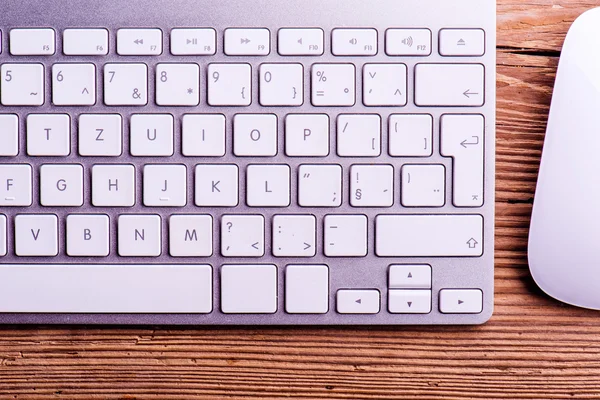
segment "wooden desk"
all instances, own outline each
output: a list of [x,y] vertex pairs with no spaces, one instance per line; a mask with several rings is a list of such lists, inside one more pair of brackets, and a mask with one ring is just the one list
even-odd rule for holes
[[498,0],[498,67],[496,308],[494,317],[487,325],[479,327],[452,327],[363,329],[152,329],[16,328],[0,329],[0,399],[154,399],[158,400],[291,398],[320,399],[478,398],[533,399],[600,398],[600,313],[565,306],[547,297],[536,287],[528,271],[526,253],[529,219],[555,72],[563,39],[570,24],[582,11],[599,4],[590,0]]

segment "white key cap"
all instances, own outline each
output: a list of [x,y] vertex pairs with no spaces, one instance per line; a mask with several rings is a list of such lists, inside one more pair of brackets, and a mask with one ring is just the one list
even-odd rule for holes
[[226,314],[231,313],[249,313],[256,314],[275,313],[277,310],[277,267],[274,265],[223,265],[221,269],[221,311]]
[[182,154],[189,157],[199,156],[212,157],[221,157],[225,155],[225,135],[226,129],[225,124],[226,120],[224,115],[220,114],[208,115],[205,114],[201,115],[185,114],[182,120]]
[[285,271],[285,307],[287,313],[296,314],[324,314],[328,312],[329,308],[329,271],[327,265],[287,265]]
[[212,226],[212,217],[209,215],[171,215],[169,222],[169,247],[170,255],[174,257],[209,257],[213,255]]
[[158,257],[161,253],[161,219],[159,215],[141,215],[120,215],[118,221],[118,252],[120,256],[149,257]]
[[105,257],[109,255],[109,217],[106,215],[68,215],[66,220],[67,226],[67,255],[74,257]]
[[402,205],[406,207],[442,207],[445,203],[445,167],[442,165],[404,165],[402,168],[402,181],[401,185],[402,193]]
[[122,118],[120,114],[81,114],[79,117],[78,130],[78,138],[79,154],[82,156],[112,156],[114,157],[122,155]]
[[224,39],[224,50],[225,54],[230,56],[237,55],[268,55],[270,52],[270,33],[268,29],[262,28],[230,28],[225,30]]
[[261,215],[224,215],[221,220],[221,254],[226,257],[262,257],[264,254],[264,217]]
[[377,54],[377,31],[374,29],[353,29],[337,28],[332,31],[332,53],[337,56],[371,56]]
[[135,203],[135,170],[133,165],[94,165],[92,168],[92,204],[97,207],[109,206],[110,207],[132,207]]
[[[0,292],[0,312],[19,313],[177,313],[210,313],[212,309],[212,268],[208,265],[96,265],[92,267],[86,264],[64,265],[4,265],[0,270],[0,280],[8,287]],[[32,274],[37,279],[31,280]]]
[[391,265],[389,271],[389,289],[430,289],[432,286],[432,270],[430,265]]
[[287,165],[250,165],[247,167],[246,182],[246,201],[248,206],[253,207],[286,207],[290,205],[290,167]]
[[325,114],[287,114],[285,121],[285,150],[287,156],[327,156],[329,153],[329,117]]
[[6,114],[4,115],[0,115],[0,142],[2,145],[0,148],[0,156],[16,156],[19,152],[19,123],[18,116],[13,114]]
[[238,198],[239,174],[237,165],[220,165],[197,165],[195,169],[195,204],[200,207],[206,206],[227,207],[234,207],[238,205],[239,200]]
[[26,165],[12,164],[8,165],[0,165],[0,206],[30,206],[32,203],[32,169],[30,165]]
[[458,207],[479,207],[483,205],[484,199],[484,151],[485,141],[484,136],[485,123],[482,115],[443,115],[441,119],[441,155],[453,158],[453,204]]
[[182,207],[186,205],[187,201],[187,194],[186,190],[187,184],[187,174],[185,165],[145,165],[143,172],[143,197],[145,206],[166,207]]
[[338,165],[300,165],[298,175],[299,188],[298,201],[300,206],[305,207],[339,207],[342,203],[342,168]]
[[283,56],[302,55],[322,55],[324,51],[324,34],[322,29],[316,28],[283,28],[278,31],[278,48],[279,54]]
[[43,206],[82,206],[84,201],[83,188],[83,167],[80,165],[69,165],[47,164],[40,167],[40,201]]
[[337,291],[336,297],[337,307],[337,312],[341,314],[377,314],[380,310],[380,294],[378,290],[357,290],[343,289]]
[[394,171],[392,165],[352,165],[350,175],[350,202],[353,207],[392,207],[394,198]]
[[117,53],[120,55],[160,55],[162,52],[162,31],[159,29],[119,29],[117,32]]
[[147,68],[146,64],[106,64],[104,67],[104,103],[109,106],[128,105],[136,105],[141,106],[147,104]]
[[418,64],[415,68],[415,103],[419,106],[467,106],[478,107],[484,105],[484,66],[480,64]]
[[386,53],[390,56],[429,56],[432,51],[431,41],[432,37],[431,31],[427,29],[388,29],[386,32]]
[[23,214],[15,216],[15,252],[17,256],[56,256],[58,253],[58,219],[56,215],[42,215]]
[[485,34],[483,30],[479,29],[442,29],[440,32],[440,54],[443,56],[483,56],[485,52]]
[[41,28],[35,28],[31,29],[27,28],[17,28],[10,31],[9,40],[10,38],[10,50],[11,54],[16,56],[33,55],[53,55],[55,52],[55,33],[53,29]]
[[1,98],[2,105],[7,106],[40,106],[44,104],[44,68],[42,64],[4,64],[0,66]]
[[0,215],[0,256],[5,256],[7,253],[7,225],[6,216],[2,215]]
[[99,56],[108,54],[108,48],[109,44],[108,40],[109,34],[107,29],[90,29],[86,28],[84,29],[65,29],[63,33],[63,51],[65,55]]
[[211,28],[177,28],[171,30],[171,53],[174,55],[214,55],[216,52],[216,31]]
[[427,314],[431,312],[431,307],[432,295],[431,290],[389,290],[388,305],[388,309],[390,313],[405,314]]
[[440,308],[440,312],[448,314],[471,314],[481,313],[483,309],[483,292],[479,289],[442,289],[439,294]]
[[325,231],[324,232],[324,252],[327,257],[363,257],[367,255],[367,217],[363,215],[327,215],[324,220]]
[[250,64],[243,64],[209,64],[208,69],[208,104],[212,106],[250,106],[252,99],[251,74],[251,68]]
[[353,106],[355,103],[355,66],[352,64],[313,64],[311,72],[311,88],[312,92],[311,97],[313,106]]
[[304,74],[302,64],[261,64],[259,73],[260,79],[260,102],[262,106],[300,106],[304,103],[303,78]]
[[483,255],[483,218],[479,215],[379,215],[376,219],[375,246],[377,255],[381,257],[428,257],[447,256],[451,257],[466,256],[477,257]]
[[407,103],[407,68],[405,64],[366,64],[363,69],[363,101],[366,106],[405,106]]
[[27,153],[31,156],[66,156],[70,154],[70,117],[66,114],[29,114],[27,117]]
[[172,156],[174,152],[174,120],[172,114],[136,114],[131,116],[130,133],[130,151],[133,156]]
[[158,105],[165,106],[198,106],[200,99],[200,67],[196,64],[158,64],[156,67],[156,101]]
[[234,116],[233,148],[235,156],[275,156],[277,153],[277,117],[273,114],[238,114]]
[[96,102],[96,70],[94,64],[54,64],[52,68],[52,77],[53,81],[52,88],[53,104],[65,106],[86,105],[94,105]]
[[312,215],[278,215],[273,217],[272,232],[272,248],[273,254],[277,257],[312,257],[316,255],[316,218]]
[[378,115],[339,115],[337,121],[337,152],[339,156],[350,156],[375,157],[381,155],[381,117]]
[[397,157],[428,157],[432,155],[433,129],[433,120],[432,116],[427,114],[419,115],[415,114],[411,115],[396,115],[390,115],[389,122],[389,155]]

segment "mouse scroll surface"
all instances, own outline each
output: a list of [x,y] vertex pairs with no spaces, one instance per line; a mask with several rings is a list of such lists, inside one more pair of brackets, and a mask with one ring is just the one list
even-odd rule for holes
[[600,38],[600,7],[582,15],[571,27],[564,44],[556,79],[533,208],[528,250],[530,270],[537,284],[549,295],[564,302],[585,308],[600,309],[600,47],[597,43]]

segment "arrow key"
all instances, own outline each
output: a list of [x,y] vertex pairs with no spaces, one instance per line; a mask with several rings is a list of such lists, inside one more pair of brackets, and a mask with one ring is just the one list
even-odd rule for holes
[[388,310],[390,313],[411,314],[427,314],[431,312],[431,302],[432,294],[431,290],[389,290],[388,306]]
[[372,289],[362,290],[342,289],[337,291],[337,312],[341,314],[376,314],[380,312],[380,294],[378,290]]
[[430,289],[432,280],[432,269],[430,265],[391,265],[389,271],[389,289]]
[[460,106],[479,107],[484,105],[484,81],[485,73],[484,66],[480,64],[424,64],[418,64],[415,68],[415,102],[417,106]]
[[444,289],[440,291],[439,298],[439,304],[440,312],[447,314],[472,314],[481,313],[483,309],[483,292],[479,289]]

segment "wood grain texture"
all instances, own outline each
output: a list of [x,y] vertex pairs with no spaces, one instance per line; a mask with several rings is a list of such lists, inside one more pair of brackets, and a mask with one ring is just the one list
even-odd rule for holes
[[600,314],[563,305],[544,296],[532,281],[527,268],[526,250],[529,220],[551,93],[560,49],[568,27],[581,12],[598,5],[598,1],[516,0],[498,0],[498,69],[496,314],[486,326],[465,328],[457,327],[350,329],[169,329],[1,328],[0,333],[0,399],[259,399],[263,398],[336,399],[533,399],[600,398]]

